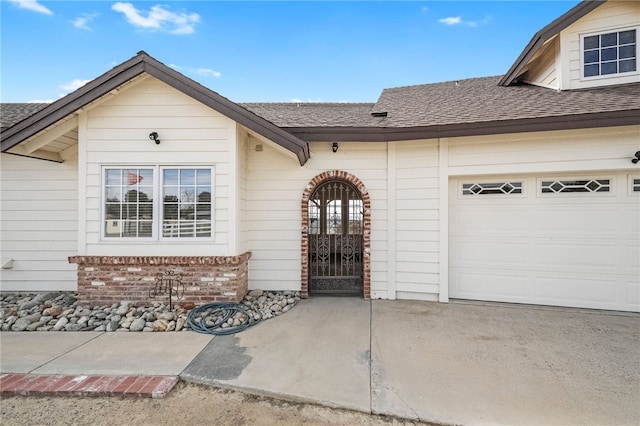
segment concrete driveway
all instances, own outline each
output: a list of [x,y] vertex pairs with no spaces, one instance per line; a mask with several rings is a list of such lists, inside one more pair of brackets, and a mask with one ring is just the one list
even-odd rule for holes
[[267,321],[234,336],[217,336],[181,374],[183,379],[285,398],[439,423],[456,424],[640,424],[640,315],[519,306],[401,301],[367,301],[344,298],[313,298],[302,302],[286,315]]

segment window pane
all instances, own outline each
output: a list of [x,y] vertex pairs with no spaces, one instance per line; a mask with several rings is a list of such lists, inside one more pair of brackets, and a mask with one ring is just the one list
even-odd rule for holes
[[122,184],[122,171],[118,169],[111,169],[106,171],[105,176],[105,184],[108,185],[114,185],[121,186]]
[[185,237],[208,237],[212,236],[211,225],[211,189],[211,169],[166,169],[164,173],[163,190],[163,217],[162,236],[170,238]]
[[170,185],[178,185],[178,170],[174,169],[165,169],[163,172],[163,181],[165,186]]
[[612,48],[602,49],[601,54],[601,60],[603,61],[607,61],[616,60],[617,58],[617,48],[613,47],[615,48]]
[[619,57],[620,59],[633,58],[636,56],[635,53],[635,46],[631,45],[627,46],[623,46],[619,48]]
[[593,64],[591,65],[585,65],[584,70],[584,76],[586,77],[595,76],[599,75],[599,65],[597,64]]
[[589,63],[598,62],[599,60],[599,51],[597,50],[594,50],[590,51],[585,51],[584,54],[584,61],[585,63]]
[[608,33],[610,34],[605,34],[601,35],[601,47],[606,47],[613,46],[617,45],[617,37],[618,33]]
[[627,31],[623,31],[619,33],[619,42],[621,45],[624,44],[635,43],[636,41],[636,30],[629,30]]
[[198,170],[197,171],[197,184],[200,185],[206,185],[210,186],[211,184],[211,170],[205,169],[200,169]]
[[105,169],[105,176],[106,185],[103,190],[105,202],[104,209],[105,220],[104,225],[104,237],[151,237],[153,226],[153,169],[143,169],[129,168],[127,169]]
[[617,62],[609,62],[607,63],[603,63],[601,66],[601,75],[604,75],[617,73]]
[[180,170],[180,184],[183,185],[195,185],[195,170],[191,169],[182,169],[184,170]]
[[584,49],[591,49],[598,48],[599,46],[599,36],[594,36],[584,37]]
[[628,60],[620,61],[619,66],[619,73],[636,71],[636,59],[632,59]]

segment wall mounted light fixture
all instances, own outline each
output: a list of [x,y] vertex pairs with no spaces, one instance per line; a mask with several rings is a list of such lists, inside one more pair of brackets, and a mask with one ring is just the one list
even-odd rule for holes
[[157,132],[151,132],[149,135],[149,139],[154,141],[157,145],[160,144],[159,136]]
[[335,153],[338,151],[339,147],[338,143],[337,142],[333,142],[332,147],[332,152]]
[[637,151],[634,155],[635,158],[632,158],[631,161],[633,164],[637,164],[640,160],[640,151]]

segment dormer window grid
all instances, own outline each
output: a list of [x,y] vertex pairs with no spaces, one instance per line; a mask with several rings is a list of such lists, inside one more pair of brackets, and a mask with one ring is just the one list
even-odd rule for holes
[[637,29],[627,30],[584,36],[582,40],[583,50],[583,76],[584,78],[621,74],[632,73],[637,71]]

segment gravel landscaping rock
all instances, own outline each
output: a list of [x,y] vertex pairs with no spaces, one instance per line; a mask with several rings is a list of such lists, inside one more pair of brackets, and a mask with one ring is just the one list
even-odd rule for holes
[[[77,305],[77,294],[73,292],[48,292],[44,293],[0,293],[0,331],[107,331],[146,332],[153,331],[160,332],[192,330],[186,318],[190,310],[176,308],[172,311],[162,302],[150,302],[150,306],[133,306],[131,302],[125,301],[107,306],[86,307]],[[300,301],[300,293],[293,291],[273,291],[251,290],[241,303],[250,309],[249,313],[255,321],[266,320],[287,312]],[[228,326],[237,325],[243,318],[232,318]]]

